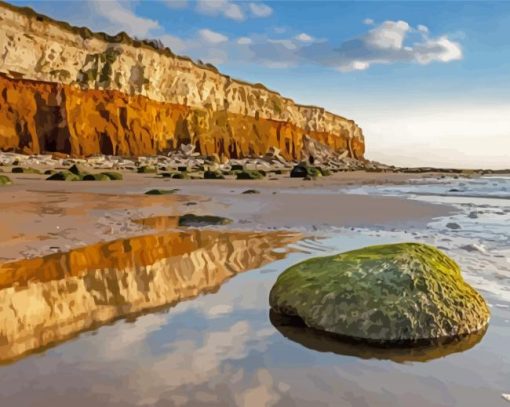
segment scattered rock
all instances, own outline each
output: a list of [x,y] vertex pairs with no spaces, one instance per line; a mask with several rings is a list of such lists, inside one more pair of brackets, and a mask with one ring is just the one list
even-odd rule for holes
[[224,225],[228,224],[232,222],[232,220],[227,218],[216,216],[207,215],[203,216],[192,214],[186,214],[179,217],[179,223],[178,221],[179,226],[186,227],[217,225]]
[[461,227],[458,223],[452,222],[446,224],[446,227],[453,230],[457,230],[461,229]]
[[225,177],[221,172],[217,171],[205,171],[204,174],[204,179],[225,179]]
[[13,167],[11,171],[13,173],[35,174],[41,174],[41,171],[37,169],[30,167]]
[[117,172],[107,171],[109,172],[103,172],[102,174],[106,176],[111,180],[123,180],[123,176],[121,173]]
[[290,267],[279,276],[270,293],[269,301],[273,310],[281,314],[298,317],[309,327],[355,340],[394,345],[410,345],[422,343],[432,343],[477,332],[485,328],[489,319],[488,307],[482,296],[463,280],[460,269],[456,263],[442,252],[431,246],[413,243],[403,243],[368,247],[332,256],[311,259]]
[[46,180],[55,181],[79,181],[81,177],[67,170],[62,170],[64,171],[59,171],[49,176]]
[[250,180],[263,179],[265,175],[261,171],[253,170],[244,170],[237,173],[237,179],[240,180]]
[[144,193],[147,195],[162,195],[173,194],[178,191],[180,190],[176,189],[173,189],[169,190],[163,189],[152,189]]
[[322,175],[320,171],[320,170],[315,167],[309,166],[303,163],[300,164],[296,165],[292,170],[290,174],[291,179],[292,178],[306,178],[307,176],[311,178],[317,177]]
[[4,175],[0,175],[0,186],[9,185],[13,183],[9,177]]
[[112,179],[104,173],[97,173],[95,174],[85,174],[82,178],[81,176],[81,180],[86,181],[108,181]]
[[137,173],[147,174],[154,173],[158,172],[157,171],[157,169],[155,167],[149,166],[140,166],[139,168],[138,166]]

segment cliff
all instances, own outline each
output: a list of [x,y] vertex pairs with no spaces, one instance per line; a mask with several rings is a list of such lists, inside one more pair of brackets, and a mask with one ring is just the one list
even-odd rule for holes
[[278,147],[285,158],[300,158],[303,136],[307,135],[340,152],[347,151],[350,157],[363,159],[364,139],[361,130],[354,121],[333,114],[319,107],[299,105],[259,84],[249,84],[219,73],[213,66],[197,64],[188,58],[176,56],[168,49],[162,49],[148,41],[136,41],[121,33],[114,37],[55,21],[24,8],[19,8],[0,2],[0,150],[33,153],[57,151],[79,156],[99,153],[121,155],[153,155],[174,149],[183,143],[193,143],[203,155],[213,154],[233,158],[264,154],[271,146]]

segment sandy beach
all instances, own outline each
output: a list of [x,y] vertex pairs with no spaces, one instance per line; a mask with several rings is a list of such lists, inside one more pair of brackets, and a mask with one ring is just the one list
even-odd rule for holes
[[[9,174],[14,184],[0,189],[0,208],[2,227],[0,231],[0,260],[5,261],[27,258],[65,251],[86,245],[144,234],[151,230],[132,220],[159,216],[174,216],[188,213],[221,216],[234,220],[227,229],[260,230],[293,230],[313,232],[334,227],[360,227],[371,225],[402,227],[407,224],[424,223],[435,217],[450,213],[453,209],[444,205],[423,203],[394,197],[364,196],[342,193],[343,188],[354,186],[400,184],[425,176],[412,174],[369,173],[361,172],[340,173],[310,181],[282,176],[272,180],[192,180],[162,179],[152,174],[136,174],[125,172],[123,181],[97,182],[68,182],[46,181],[44,176],[28,174]],[[145,195],[146,190],[155,189],[179,189],[174,194],[158,196]],[[242,194],[249,189],[255,189],[258,193]]]

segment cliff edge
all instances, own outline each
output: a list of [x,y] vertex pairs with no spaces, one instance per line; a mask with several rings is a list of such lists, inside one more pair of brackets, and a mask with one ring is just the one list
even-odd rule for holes
[[0,150],[33,154],[58,151],[76,156],[85,156],[99,153],[131,156],[160,154],[177,148],[182,144],[193,144],[202,155],[217,154],[222,157],[237,158],[263,154],[271,147],[278,147],[286,159],[301,159],[304,136],[308,136],[333,149],[354,158],[363,159],[364,141],[362,132],[355,122],[314,106],[302,106],[259,84],[249,84],[219,73],[213,66],[198,64],[187,58],[174,55],[170,50],[149,41],[133,40],[123,33],[111,36],[50,19],[27,8],[19,8],[0,1]]

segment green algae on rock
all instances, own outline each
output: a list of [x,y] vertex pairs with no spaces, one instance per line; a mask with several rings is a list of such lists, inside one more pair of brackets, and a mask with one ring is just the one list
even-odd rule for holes
[[12,183],[11,179],[7,176],[3,175],[0,175],[0,186],[7,185],[13,184]]
[[49,176],[46,180],[55,181],[78,181],[80,180],[80,176],[75,174],[74,173],[67,170],[63,170],[55,173]]
[[489,310],[482,296],[463,280],[459,266],[453,260],[437,249],[427,245],[412,243],[396,244],[373,246],[331,256],[311,259],[290,267],[279,276],[270,293],[269,301],[273,310],[281,314],[298,317],[309,327],[355,340],[388,344],[408,344],[440,341],[445,339],[461,337],[481,330],[488,324]]

